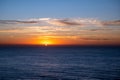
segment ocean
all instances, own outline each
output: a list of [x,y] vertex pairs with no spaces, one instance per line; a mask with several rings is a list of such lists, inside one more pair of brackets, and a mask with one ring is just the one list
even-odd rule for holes
[[0,80],[120,80],[120,47],[110,46],[0,46]]

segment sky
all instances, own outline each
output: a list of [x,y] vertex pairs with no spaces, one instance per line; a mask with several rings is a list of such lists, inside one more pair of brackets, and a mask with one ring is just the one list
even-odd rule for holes
[[120,0],[0,0],[0,44],[31,44],[60,45],[120,45],[120,4]]

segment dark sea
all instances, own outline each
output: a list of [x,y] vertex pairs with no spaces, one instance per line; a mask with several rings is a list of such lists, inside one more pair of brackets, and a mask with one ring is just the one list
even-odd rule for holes
[[0,80],[120,80],[120,47],[110,46],[0,46]]

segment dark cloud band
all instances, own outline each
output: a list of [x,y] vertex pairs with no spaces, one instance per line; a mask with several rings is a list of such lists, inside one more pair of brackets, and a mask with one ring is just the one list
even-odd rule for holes
[[39,23],[40,24],[44,24],[45,26],[45,24],[57,26],[84,26],[82,25],[87,26],[91,25],[102,26],[120,26],[120,20],[106,21],[102,21],[94,19],[80,19],[78,18],[79,19],[75,18],[71,19],[73,18],[61,19],[52,19],[54,18],[45,19],[39,18],[41,19],[27,20],[23,20],[25,21],[19,20],[0,20],[0,24],[23,24],[21,23],[28,24],[35,24]]

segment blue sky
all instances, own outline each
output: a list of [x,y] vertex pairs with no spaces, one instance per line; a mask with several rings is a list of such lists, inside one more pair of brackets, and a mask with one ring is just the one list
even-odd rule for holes
[[75,17],[84,18],[95,18],[105,20],[119,20],[120,18],[120,8],[119,3],[120,5],[120,0],[0,0],[0,19],[9,20],[23,19],[38,18],[44,18],[48,17],[53,18],[72,18],[70,17],[77,18]]

